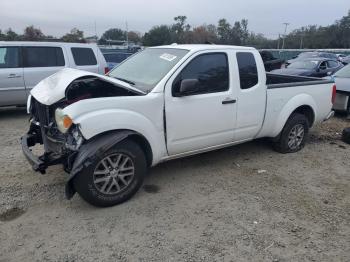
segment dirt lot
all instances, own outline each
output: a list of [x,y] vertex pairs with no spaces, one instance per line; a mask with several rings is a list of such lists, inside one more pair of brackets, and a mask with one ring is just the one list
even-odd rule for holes
[[262,140],[181,160],[165,163],[153,169],[146,179],[144,187],[127,203],[111,208],[96,208],[86,204],[77,194],[70,202],[64,198],[65,173],[58,167],[51,167],[46,175],[35,174],[22,156],[18,139],[27,129],[27,117],[22,109],[0,109],[0,261],[350,261],[350,146],[340,141],[340,133],[343,128],[350,125],[350,121],[340,118],[334,118],[321,126],[314,128],[306,148],[300,153],[285,155],[274,152],[266,141]]

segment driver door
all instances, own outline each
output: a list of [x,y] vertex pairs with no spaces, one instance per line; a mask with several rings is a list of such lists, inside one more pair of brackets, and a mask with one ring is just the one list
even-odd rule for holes
[[[169,155],[175,155],[199,150],[232,142],[234,139],[234,132],[236,112],[236,99],[231,87],[229,79],[230,75],[228,54],[225,52],[207,52],[203,53],[199,53],[186,64],[181,66],[176,74],[171,77],[166,86],[165,93],[165,109],[166,119],[167,147]],[[183,91],[184,83],[190,83],[191,88]]]

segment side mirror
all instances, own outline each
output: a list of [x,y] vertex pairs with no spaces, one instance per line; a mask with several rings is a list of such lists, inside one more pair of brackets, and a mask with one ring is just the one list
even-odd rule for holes
[[180,89],[179,91],[179,95],[182,96],[189,95],[197,92],[198,90],[199,92],[199,83],[198,79],[185,79],[181,81]]
[[327,71],[327,76],[331,76],[332,74],[332,72],[330,70],[328,73]]

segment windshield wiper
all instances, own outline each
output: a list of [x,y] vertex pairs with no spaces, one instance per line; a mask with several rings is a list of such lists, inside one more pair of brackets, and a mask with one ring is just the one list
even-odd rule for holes
[[123,78],[115,77],[114,78],[127,83],[134,86],[135,84],[135,83],[129,80]]

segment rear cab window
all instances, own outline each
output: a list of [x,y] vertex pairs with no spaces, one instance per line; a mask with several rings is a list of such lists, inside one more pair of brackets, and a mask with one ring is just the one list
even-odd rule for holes
[[238,66],[239,71],[240,85],[241,89],[248,89],[254,86],[258,83],[258,72],[255,58],[253,53],[249,52],[237,52],[236,55]]
[[0,69],[3,68],[18,68],[21,66],[20,63],[20,51],[19,47],[0,47]]
[[61,47],[45,47],[41,46],[29,47],[28,46],[23,48],[24,56],[24,67],[60,67],[65,66],[65,61],[62,49]]
[[79,47],[72,47],[71,49],[74,61],[77,66],[84,66],[97,65],[97,59],[96,59],[94,51],[90,48],[84,47],[83,48]]

